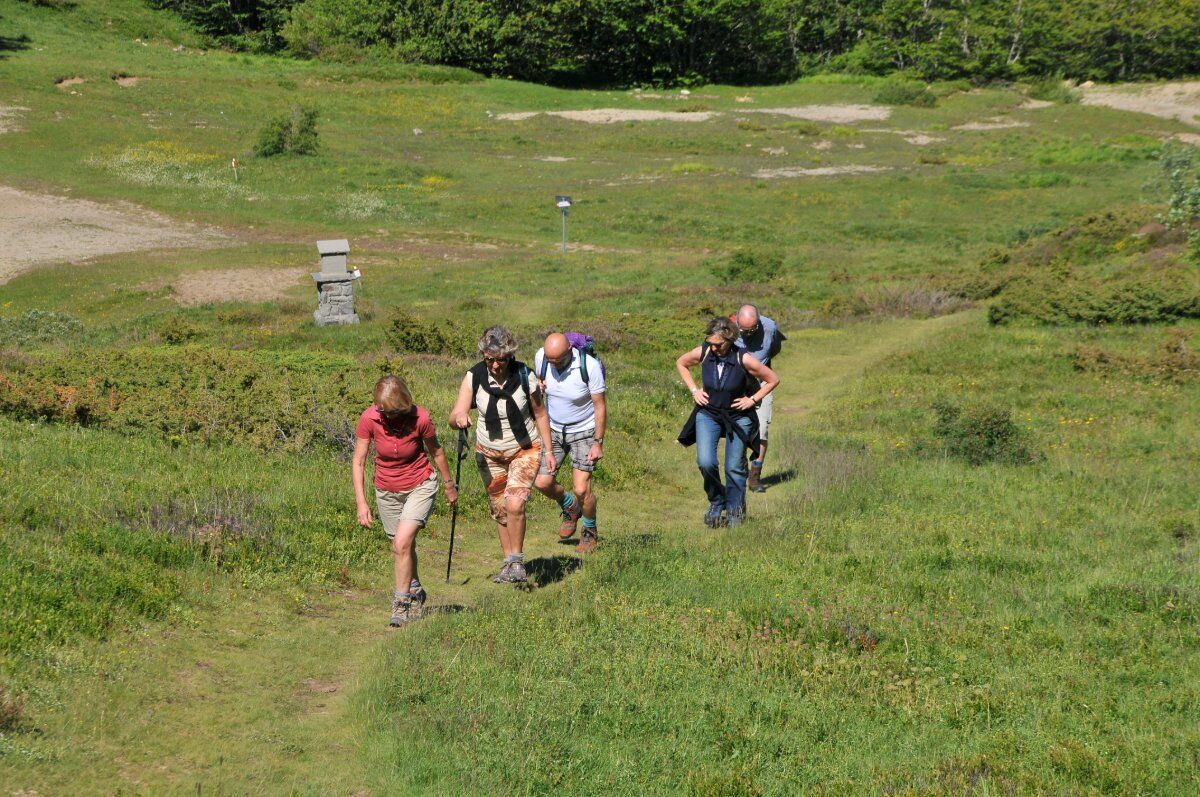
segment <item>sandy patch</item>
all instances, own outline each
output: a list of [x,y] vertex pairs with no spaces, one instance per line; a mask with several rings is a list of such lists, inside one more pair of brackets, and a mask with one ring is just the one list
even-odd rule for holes
[[782,147],[766,147],[759,150],[766,154],[774,156],[781,156],[787,154],[787,150]]
[[1025,100],[1022,104],[1018,106],[1019,109],[1030,110],[1042,109],[1054,106],[1054,102],[1035,99],[1030,98]]
[[65,90],[77,85],[87,82],[87,78],[79,77],[75,76],[58,80],[55,85],[60,89]]
[[[712,112],[687,112],[607,108],[585,110],[544,112],[547,115],[592,124],[608,124],[629,121],[661,121],[700,122],[707,121],[719,114]],[[521,112],[495,115],[497,119],[509,121],[518,121],[531,118],[543,112]]]
[[821,121],[835,123],[851,123],[861,121],[883,120],[891,117],[892,109],[886,106],[860,105],[811,105],[796,107],[749,109],[742,109],[746,112],[780,115],[814,121]]
[[903,139],[908,143],[918,146],[923,146],[935,143],[939,143],[946,140],[943,138],[922,134],[915,134],[917,135],[907,136]]
[[79,261],[98,256],[122,252],[164,248],[217,246],[227,239],[219,232],[170,219],[129,203],[102,204],[97,202],[27,192],[0,185],[0,239],[6,242],[0,254],[0,284],[43,264]]
[[990,131],[1008,129],[1029,127],[1031,123],[1022,121],[1007,119],[1000,117],[993,117],[993,118],[978,122],[972,122],[954,126],[952,129],[966,131]]
[[826,151],[832,149],[834,146],[834,142],[827,140],[821,140],[814,143],[810,146],[814,149],[820,151]]
[[1174,138],[1180,142],[1194,146],[1200,146],[1200,134],[1188,133],[1178,133]]
[[134,87],[143,82],[146,78],[134,76],[125,76],[116,76],[112,79],[121,87]]
[[921,146],[945,141],[945,139],[940,137],[932,136],[921,131],[883,128],[863,128],[862,132],[890,134],[902,136],[906,142],[914,145]]
[[1080,86],[1083,104],[1103,106],[1176,120],[1193,125],[1200,125],[1200,81],[1180,81],[1145,87],[1139,87],[1133,90],[1120,86]]
[[575,160],[573,157],[557,156],[539,156],[532,159],[545,162],[567,162]]
[[774,179],[796,177],[813,177],[850,175],[876,173],[890,171],[890,167],[858,165],[845,165],[810,168],[792,167],[788,168],[766,169],[755,171],[753,177],[760,179]]
[[19,125],[17,120],[23,112],[28,111],[28,108],[19,106],[0,106],[0,134],[12,132],[17,132],[22,129]]
[[311,280],[309,268],[266,269],[243,268],[208,271],[191,272],[172,279],[169,284],[174,298],[179,304],[186,306],[232,301],[261,302],[281,298],[298,285],[307,277]]

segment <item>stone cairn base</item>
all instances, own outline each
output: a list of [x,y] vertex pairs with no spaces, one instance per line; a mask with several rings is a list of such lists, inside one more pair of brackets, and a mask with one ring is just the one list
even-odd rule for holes
[[348,240],[331,240],[316,242],[321,258],[322,271],[311,274],[318,285],[318,306],[314,314],[314,321],[319,326],[338,324],[355,324],[360,322],[354,306],[353,282],[359,278],[358,273],[348,271],[347,258],[349,249]]

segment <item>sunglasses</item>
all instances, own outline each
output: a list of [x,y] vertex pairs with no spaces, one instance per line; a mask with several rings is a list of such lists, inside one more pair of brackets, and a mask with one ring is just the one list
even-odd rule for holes
[[485,355],[483,359],[485,363],[490,364],[499,364],[508,362],[511,360],[511,356],[497,357],[487,356]]

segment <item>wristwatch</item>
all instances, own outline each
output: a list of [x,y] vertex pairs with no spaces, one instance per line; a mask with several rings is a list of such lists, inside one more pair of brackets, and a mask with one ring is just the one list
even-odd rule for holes
[[762,403],[762,399],[757,398],[753,396],[752,395],[752,400],[756,408],[757,407],[761,407]]
[[602,437],[600,438],[595,438],[593,439],[593,443],[599,445],[603,445],[604,441]]

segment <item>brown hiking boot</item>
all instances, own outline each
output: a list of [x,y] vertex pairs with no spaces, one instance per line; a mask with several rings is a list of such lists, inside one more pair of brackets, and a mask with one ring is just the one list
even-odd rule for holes
[[562,521],[559,532],[560,539],[565,540],[574,536],[582,513],[581,502],[577,499],[572,504],[571,509],[566,509],[562,510]]
[[582,533],[580,541],[575,550],[581,553],[590,553],[596,550],[598,543],[598,537],[595,530],[590,530],[585,527]]
[[748,490],[755,493],[762,493],[766,491],[766,487],[761,480],[762,467],[751,465],[747,485]]

